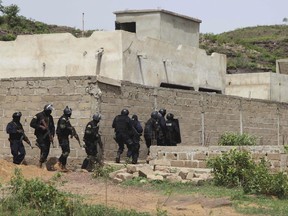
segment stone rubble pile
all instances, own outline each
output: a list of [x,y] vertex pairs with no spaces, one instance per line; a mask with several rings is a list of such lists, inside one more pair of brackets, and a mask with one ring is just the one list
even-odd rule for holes
[[171,182],[179,182],[183,183],[190,182],[194,183],[196,186],[204,182],[204,181],[211,180],[213,177],[211,173],[211,169],[189,168],[184,168],[172,167],[156,165],[143,164],[133,165],[128,164],[128,165],[121,169],[116,171],[109,174],[109,177],[116,183],[120,183],[126,180],[129,180],[138,177],[144,177],[141,181],[146,182],[144,181],[154,180],[158,180],[160,181],[167,180]]

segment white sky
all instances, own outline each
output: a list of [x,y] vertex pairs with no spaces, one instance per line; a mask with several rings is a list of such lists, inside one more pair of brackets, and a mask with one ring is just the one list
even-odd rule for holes
[[101,29],[106,30],[114,30],[115,15],[114,11],[124,10],[128,9],[132,10],[147,9],[163,9],[202,20],[200,27],[200,33],[212,33],[216,34],[240,28],[261,25],[268,25],[283,24],[283,18],[288,16],[288,0],[2,0],[2,5],[7,6],[13,4],[19,5],[20,11],[19,15],[49,24],[53,24],[78,28],[82,30],[82,15],[84,12],[84,29],[87,30]]

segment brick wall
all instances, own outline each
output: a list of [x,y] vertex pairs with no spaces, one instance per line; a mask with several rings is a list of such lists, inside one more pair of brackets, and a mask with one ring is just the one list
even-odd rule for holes
[[[115,157],[117,146],[113,138],[113,131],[111,127],[113,119],[124,107],[129,109],[131,115],[137,113],[143,127],[153,109],[166,108],[167,113],[171,112],[179,119],[181,131],[182,143],[178,146],[211,146],[216,145],[219,138],[225,131],[244,132],[257,136],[257,145],[270,145],[274,146],[287,144],[287,134],[288,130],[287,121],[288,117],[287,104],[261,100],[250,100],[244,98],[190,91],[164,88],[156,88],[123,82],[121,87],[98,82],[94,77],[61,77],[57,78],[30,78],[4,79],[0,80],[0,156],[10,156],[10,150],[5,129],[7,124],[11,119],[13,112],[20,110],[23,114],[21,121],[30,140],[35,143],[33,129],[29,127],[29,123],[35,114],[41,111],[46,103],[53,103],[55,110],[53,114],[56,124],[66,105],[73,109],[71,122],[75,127],[82,139],[85,126],[95,112],[100,111],[103,117],[100,126],[105,147],[105,158],[110,159]],[[84,150],[79,148],[76,140],[71,140],[71,158],[81,158],[85,156]],[[38,157],[39,149],[27,149],[27,157]],[[145,144],[142,140],[140,152],[143,159],[147,151]],[[51,149],[51,155],[60,156],[60,148]],[[59,142],[55,139],[57,147]]]
[[251,153],[252,159],[256,162],[260,162],[261,158],[263,158],[269,161],[270,169],[272,171],[283,171],[283,172],[288,170],[288,156],[283,146],[243,146],[239,147],[225,146],[211,146],[207,147],[197,146],[199,147],[193,146],[162,147],[156,146],[151,146],[151,157],[153,160],[149,162],[154,165],[160,165],[176,167],[201,168],[207,168],[207,160],[215,157],[220,156],[224,153],[228,152],[232,149],[245,150]]

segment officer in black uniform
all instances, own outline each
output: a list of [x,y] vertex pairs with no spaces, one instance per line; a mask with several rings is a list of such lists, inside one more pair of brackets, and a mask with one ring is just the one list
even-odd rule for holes
[[66,107],[63,111],[63,114],[59,119],[57,123],[57,127],[56,132],[59,144],[62,150],[62,153],[58,160],[58,166],[60,167],[61,171],[68,171],[66,167],[68,157],[70,153],[69,135],[72,136],[73,132],[73,128],[69,120],[72,114],[72,109],[67,106]]
[[166,137],[166,142],[167,146],[175,146],[179,143],[181,142],[180,131],[178,120],[179,119],[174,119],[174,115],[172,113],[168,113],[166,117],[166,130],[167,128]]
[[118,149],[116,159],[116,163],[120,163],[120,157],[124,150],[124,144],[126,144],[128,146],[133,145],[132,134],[132,121],[129,117],[129,110],[127,109],[123,109],[121,112],[121,114],[116,116],[113,121],[112,126],[113,129],[114,127],[115,135],[115,141],[116,141],[118,145]]
[[144,135],[145,143],[148,149],[147,155],[151,154],[150,153],[150,147],[156,139],[156,133],[158,122],[157,124],[158,118],[158,113],[157,111],[153,111],[150,118],[145,124],[144,131]]
[[24,160],[26,153],[25,148],[23,144],[23,140],[30,145],[31,149],[32,148],[31,143],[27,136],[25,135],[23,127],[21,123],[20,124],[20,119],[22,115],[21,112],[15,112],[12,116],[13,120],[7,124],[6,128],[6,132],[9,134],[9,138],[11,153],[13,156],[13,163],[16,164],[20,164],[25,161]]
[[51,142],[53,146],[53,141],[55,133],[55,129],[54,122],[53,118],[51,114],[54,109],[52,104],[47,104],[46,106],[45,104],[43,111],[36,114],[33,118],[30,123],[30,127],[35,128],[34,135],[36,135],[36,144],[40,149],[40,156],[39,165],[41,169],[43,163],[46,162],[47,158],[49,154]]
[[166,143],[166,120],[165,122],[166,109],[161,109],[157,112],[159,113],[158,118],[157,124],[158,122],[157,131],[157,135],[156,133],[157,139],[157,146],[164,146],[166,145],[165,141]]
[[99,123],[101,119],[101,115],[99,113],[95,113],[92,118],[93,120],[89,122],[86,126],[83,140],[85,144],[84,147],[87,154],[87,156],[84,160],[82,164],[81,168],[92,172],[95,167],[95,163],[99,164],[101,167],[103,164],[102,158],[98,157],[97,156],[98,152],[97,147],[99,144],[100,152],[103,156],[104,151],[103,146],[103,144],[101,140],[101,136],[99,132]]
[[132,135],[133,145],[128,147],[127,157],[130,158],[132,155],[132,164],[137,164],[139,155],[140,143],[140,137],[142,136],[143,130],[143,129],[139,120],[138,121],[138,116],[134,114],[132,117]]

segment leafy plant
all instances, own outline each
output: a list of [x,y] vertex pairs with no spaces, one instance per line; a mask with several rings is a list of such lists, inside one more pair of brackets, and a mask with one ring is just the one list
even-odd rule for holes
[[207,163],[207,166],[213,169],[212,172],[214,175],[214,183],[219,186],[234,187],[241,186],[244,181],[245,183],[245,179],[244,179],[246,172],[247,169],[252,169],[255,165],[249,152],[245,151],[239,151],[235,149],[233,149],[228,152],[224,153],[220,156],[213,158],[209,159]]
[[222,134],[219,140],[218,145],[225,146],[249,146],[256,145],[256,137],[245,133],[241,134],[232,132],[224,132],[226,133]]
[[120,210],[102,205],[91,205],[83,204],[82,198],[74,195],[58,191],[54,185],[61,176],[61,174],[56,174],[51,181],[47,183],[43,182],[38,179],[32,179],[30,180],[24,179],[20,169],[15,169],[14,175],[11,180],[10,183],[12,187],[12,194],[4,199],[0,199],[0,215],[18,215],[41,216],[57,216],[84,215],[111,216],[149,216],[149,213],[141,212],[140,213],[133,210]]
[[114,167],[116,166],[106,165],[104,166],[96,165],[94,170],[93,175],[94,178],[101,177],[108,178],[110,173],[111,173],[119,169],[120,168]]
[[214,175],[214,181],[215,185],[229,187],[237,187],[241,186],[245,193],[255,194],[259,195],[260,194],[277,196],[279,198],[288,198],[288,179],[287,174],[280,172],[274,174],[270,174],[268,167],[268,162],[262,158],[260,163],[258,164],[253,161],[251,156],[249,152],[233,149],[228,152],[221,155],[215,158],[212,158],[207,161],[207,166],[211,168]]
[[34,209],[34,212],[40,213],[44,215],[48,215],[52,214],[57,215],[62,215],[66,214],[69,215],[73,212],[79,201],[78,199],[74,199],[73,196],[62,192],[59,192],[53,185],[47,184],[43,182],[38,179],[34,179],[30,180],[24,179],[20,169],[15,169],[15,173],[10,182],[12,189],[13,198],[23,205],[27,206],[31,209]]

